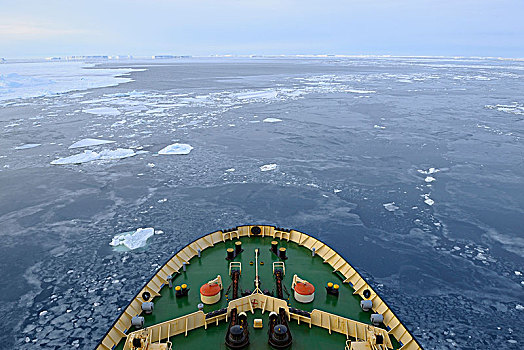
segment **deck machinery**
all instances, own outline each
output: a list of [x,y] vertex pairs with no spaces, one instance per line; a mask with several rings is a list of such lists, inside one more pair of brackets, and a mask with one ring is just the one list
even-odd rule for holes
[[[98,345],[99,350],[119,349],[134,350],[201,349],[340,349],[351,350],[422,349],[417,342],[389,307],[347,260],[320,240],[299,231],[264,225],[247,225],[214,232],[197,239],[179,251],[157,271],[119,316]],[[227,280],[228,287],[224,290],[222,283]]]

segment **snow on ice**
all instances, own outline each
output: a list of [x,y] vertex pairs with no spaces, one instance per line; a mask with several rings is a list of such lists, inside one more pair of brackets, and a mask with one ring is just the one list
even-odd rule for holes
[[158,154],[163,155],[186,155],[190,153],[193,148],[192,146],[188,144],[175,143],[165,147],[158,152]]

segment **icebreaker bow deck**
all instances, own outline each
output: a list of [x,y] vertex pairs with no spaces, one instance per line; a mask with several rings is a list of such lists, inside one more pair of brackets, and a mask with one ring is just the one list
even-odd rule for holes
[[162,266],[125,309],[98,345],[98,349],[138,349],[146,350],[219,348],[226,349],[354,349],[422,349],[416,341],[386,304],[347,261],[330,247],[313,237],[301,232],[268,226],[238,226],[232,229],[214,232],[200,238],[183,248]]

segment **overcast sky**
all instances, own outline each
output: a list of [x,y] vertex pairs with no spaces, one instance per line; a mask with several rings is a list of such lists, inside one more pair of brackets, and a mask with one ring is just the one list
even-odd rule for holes
[[0,0],[0,57],[10,58],[41,57],[67,55],[124,55],[147,56],[157,54],[203,55],[222,54],[338,54],[444,55],[524,57],[524,0],[347,0],[343,1],[275,0],[96,0],[83,1],[66,0]]

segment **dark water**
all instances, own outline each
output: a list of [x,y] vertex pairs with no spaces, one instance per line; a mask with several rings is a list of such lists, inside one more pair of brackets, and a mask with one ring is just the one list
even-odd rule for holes
[[[131,74],[135,82],[74,93],[16,101],[0,107],[0,269],[2,280],[0,287],[0,348],[61,348],[65,344],[88,349],[94,347],[135,292],[177,249],[204,233],[248,223],[264,223],[293,228],[315,235],[342,253],[378,291],[426,349],[517,348],[524,340],[524,140],[524,63],[514,61],[430,59],[331,59],[218,59],[133,63],[124,67],[139,66],[148,70]],[[149,151],[126,159],[95,161],[77,165],[49,165],[52,160],[83,152],[83,148],[68,150],[70,144],[86,137],[109,139],[117,143],[87,148],[98,152],[119,147]],[[109,244],[115,235],[142,227],[153,227],[164,232],[150,238],[146,247],[131,251],[115,251]],[[156,155],[159,150],[174,142],[188,143],[195,148],[187,155]],[[95,107],[115,107],[120,115],[99,115],[82,112]],[[38,147],[15,151],[15,146],[38,142]],[[261,165],[276,164],[276,169],[262,172]],[[267,118],[279,118],[281,122],[261,122]]]

